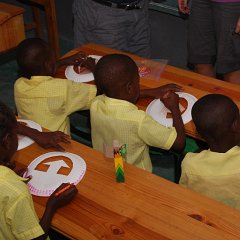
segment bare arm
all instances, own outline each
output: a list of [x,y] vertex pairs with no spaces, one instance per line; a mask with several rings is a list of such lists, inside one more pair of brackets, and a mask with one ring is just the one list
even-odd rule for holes
[[175,127],[177,134],[176,140],[175,141],[171,149],[174,150],[178,151],[182,151],[185,146],[185,143],[186,139],[184,125],[182,120],[181,113],[179,107],[179,96],[176,94],[172,92],[167,92],[161,99],[161,100],[167,108],[171,111],[173,118],[173,126]]
[[167,92],[172,91],[170,92],[182,91],[182,87],[178,85],[174,84],[167,84],[157,88],[145,89],[140,90],[140,97],[149,97],[160,98],[164,96]]
[[57,59],[57,68],[64,65],[78,65],[82,63],[87,57],[85,53],[81,52],[79,52],[71,56],[59,59],[58,61]]
[[65,183],[58,188],[56,190],[49,198],[47,203],[45,211],[40,221],[40,224],[45,234],[37,238],[34,239],[37,240],[43,240],[47,238],[51,223],[53,217],[57,209],[69,203],[77,193],[78,192],[75,186],[73,185],[67,190],[58,196],[55,196],[55,193],[59,191],[61,189],[65,187],[66,187],[67,184]]
[[57,68],[62,66],[65,65],[73,65],[78,66],[80,65],[88,69],[93,72],[95,68],[95,59],[92,58],[87,56],[86,54],[82,52],[79,52],[71,56],[64,58],[59,59],[56,64],[57,64],[56,66]]
[[19,122],[18,123],[18,133],[25,136],[29,137],[34,140],[37,144],[44,148],[48,148],[52,147],[59,151],[64,151],[64,148],[60,146],[59,142],[70,143],[70,136],[67,135],[62,132],[58,131],[54,132],[40,132],[37,130],[24,125]]

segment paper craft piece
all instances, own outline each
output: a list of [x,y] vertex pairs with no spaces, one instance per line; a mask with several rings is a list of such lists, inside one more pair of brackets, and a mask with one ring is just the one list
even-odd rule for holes
[[117,144],[117,141],[114,141],[113,146],[114,144],[114,163],[116,175],[116,181],[119,182],[123,182],[125,181],[124,174],[123,160],[126,160],[126,156],[127,152],[126,148],[126,144],[125,144],[120,147],[119,148],[119,144]]
[[149,67],[143,65],[139,65],[141,66],[138,66],[139,76],[142,77],[143,77],[150,73],[151,71]]
[[[28,146],[34,143],[34,142],[35,141],[30,138],[29,137],[18,134],[18,149],[16,150],[20,150],[27,147]],[[36,129],[41,132],[42,132],[42,127],[37,123],[30,120],[28,120],[18,119],[17,121],[24,125],[28,126],[28,127]]]
[[138,67],[139,76],[148,78],[152,80],[156,80],[159,81],[161,75],[168,61],[169,60],[163,59],[155,59],[153,60],[147,59],[144,60],[136,61],[136,63]]
[[[173,125],[173,121],[170,110],[166,108],[162,102],[158,99],[154,99],[148,106],[146,110],[147,113],[151,116],[158,122],[163,125],[167,127],[171,127]],[[180,110],[182,115],[183,123],[185,124],[192,120],[191,111],[192,108],[197,99],[196,97],[190,94],[182,92],[177,92],[180,98]]]
[[86,164],[84,160],[79,156],[75,154],[67,152],[50,152],[40,156],[33,161],[31,163],[28,167],[28,173],[23,177],[32,176],[31,180],[27,184],[30,190],[31,194],[38,196],[49,196],[63,183],[71,183],[75,185],[79,183],[83,177],[86,171]]
[[[74,65],[71,65],[66,68],[65,73],[66,78],[75,82],[86,82],[93,81],[94,79],[93,73],[89,71],[89,70],[84,67],[81,68],[81,66],[77,67],[74,67]],[[101,56],[93,55],[89,55],[88,57],[94,58],[96,63],[97,63]]]

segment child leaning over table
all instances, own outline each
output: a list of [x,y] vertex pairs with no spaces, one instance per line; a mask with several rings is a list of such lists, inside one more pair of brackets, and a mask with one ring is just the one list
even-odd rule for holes
[[[51,221],[56,210],[60,207],[70,202],[77,192],[76,188],[74,185],[57,197],[54,196],[54,193],[50,196],[47,202],[46,209],[40,222],[35,212],[31,195],[24,181],[25,179],[17,175],[13,170],[15,167],[15,163],[12,158],[17,149],[18,143],[17,132],[18,130],[16,118],[9,108],[4,105],[5,104],[0,103],[0,176],[0,221],[0,239],[46,239],[49,229]],[[56,191],[58,191],[66,185],[62,184]]]
[[[17,61],[20,69],[21,77],[15,82],[14,89],[15,101],[19,117],[35,121],[43,127],[53,131],[59,130],[68,134],[70,133],[69,118],[68,116],[75,111],[89,109],[91,101],[96,95],[96,86],[82,83],[77,83],[64,79],[53,78],[57,66],[63,64],[79,64],[86,59],[84,55],[80,53],[66,59],[56,62],[53,51],[46,42],[38,38],[30,38],[22,41],[17,48]],[[92,66],[91,61],[92,59],[88,58],[88,61],[84,62],[85,66]]]
[[[128,56],[121,54],[110,54],[101,58],[96,65],[94,74],[98,92],[103,95],[97,96],[93,101],[90,108],[92,141],[94,148],[103,152],[103,148],[104,144],[111,145],[116,138],[121,144],[126,144],[127,148],[127,162],[145,170],[152,172],[152,166],[149,154],[149,150],[148,146],[152,146],[165,149],[183,150],[185,143],[185,132],[179,108],[179,100],[178,95],[173,92],[181,89],[179,86],[172,84],[153,89],[140,90],[138,69],[134,61]],[[173,115],[173,123],[174,127],[165,127],[157,122],[143,111],[140,110],[134,105],[139,97],[150,96],[161,99],[164,103],[171,111]]]
[[236,208],[240,209],[240,147],[238,146],[240,142],[240,121],[239,110],[237,106],[229,97],[218,94],[209,94],[198,100],[194,105],[192,109],[192,118],[198,132],[209,145],[209,149],[198,153],[188,153],[185,157],[182,163],[182,174],[180,180],[180,184],[214,199]]

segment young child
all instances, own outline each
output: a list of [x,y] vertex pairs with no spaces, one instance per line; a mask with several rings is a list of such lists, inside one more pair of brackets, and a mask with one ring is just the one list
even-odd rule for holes
[[209,197],[222,202],[240,210],[240,192],[239,188],[240,180],[240,163],[239,159],[240,153],[240,147],[238,146],[240,142],[240,123],[239,110],[235,103],[228,97],[220,94],[209,94],[198,100],[194,105],[192,109],[192,118],[200,135],[205,139],[210,148],[199,153],[188,153],[185,157],[182,163],[182,174],[180,180],[180,184],[185,186],[197,192],[199,192]]
[[[117,140],[122,144],[126,144],[127,148],[127,162],[145,170],[152,172],[152,166],[149,154],[148,146],[152,146],[167,149],[182,150],[185,144],[185,132],[179,108],[179,96],[171,91],[179,91],[179,87],[175,85],[167,85],[159,88],[140,90],[138,69],[134,61],[128,56],[120,54],[111,54],[102,57],[96,65],[94,74],[98,92],[102,95],[96,97],[90,107],[91,122],[93,147],[98,150],[103,151],[104,144],[112,146],[113,140]],[[139,96],[152,96],[156,98],[160,97],[164,103],[171,111],[173,115],[173,127],[168,128],[161,125],[143,111],[139,110],[135,105]]]
[[[96,95],[96,86],[82,83],[77,83],[64,79],[58,79],[53,77],[56,69],[56,61],[52,49],[43,40],[36,38],[22,40],[17,49],[17,60],[22,77],[18,79],[15,83],[14,89],[15,101],[19,117],[35,121],[43,127],[53,131],[59,130],[68,134],[70,133],[69,118],[68,116],[75,111],[89,109],[91,101]],[[78,54],[63,60],[58,65],[62,64],[78,64],[85,59],[82,54]]]
[[[54,193],[49,197],[44,214],[40,222],[35,212],[32,199],[29,191],[24,181],[24,179],[17,175],[13,170],[15,167],[15,163],[12,158],[17,149],[18,144],[17,133],[18,130],[16,118],[9,108],[7,108],[4,104],[0,103],[0,192],[1,190],[0,199],[0,213],[1,211],[0,220],[0,239],[46,239],[49,229],[52,217],[58,208],[70,202],[77,192],[76,186],[72,186],[58,197],[54,197]],[[62,184],[56,191],[66,186],[66,184]]]

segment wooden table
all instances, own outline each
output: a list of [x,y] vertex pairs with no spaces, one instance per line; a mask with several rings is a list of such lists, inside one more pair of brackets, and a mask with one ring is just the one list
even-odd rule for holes
[[[240,108],[240,86],[205,76],[189,71],[171,66],[167,65],[164,70],[159,80],[155,80],[148,78],[148,76],[141,78],[140,83],[140,88],[151,88],[160,86],[165,84],[174,83],[179,85],[183,87],[184,91],[193,95],[198,98],[210,93],[217,93],[226,95],[233,99]],[[69,56],[78,52],[78,51],[82,51],[88,54],[101,55],[120,52],[116,50],[107,48],[99,45],[93,44],[88,44],[73,50],[67,53],[64,57]],[[196,130],[194,125],[192,121],[185,125],[186,133],[190,136],[196,138],[201,139]],[[152,100],[151,98],[140,99],[137,103],[139,109],[145,110],[148,105]],[[63,78],[65,78],[65,67],[61,67],[57,72],[56,76]],[[131,54],[127,54],[137,61],[145,60],[142,58]]]
[[[62,144],[66,150],[79,155],[86,161],[87,169],[85,176],[77,186],[79,192],[72,202],[65,207],[58,210],[52,221],[52,227],[72,239],[94,240],[99,239],[156,240],[192,240],[196,239],[203,240],[221,240],[225,239],[240,240],[240,211],[231,208],[221,203],[215,201],[143,170],[127,164],[124,165],[125,171],[125,183],[117,183],[115,180],[115,173],[113,160],[105,158],[103,154],[84,145],[72,141],[71,145]],[[17,163],[18,167],[28,166],[31,161],[40,155],[49,152],[34,144],[17,152],[14,157]],[[44,197],[33,197],[36,211],[40,218],[43,213],[47,199]]]

